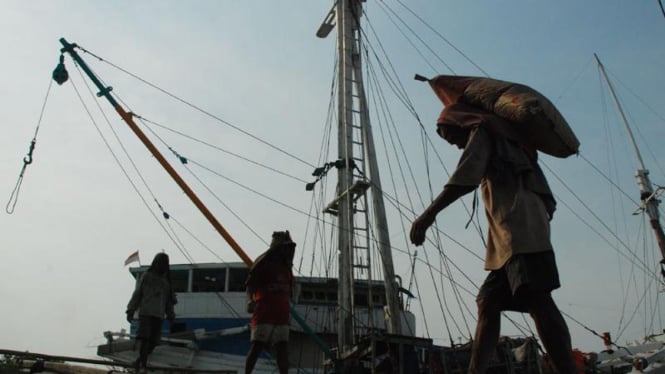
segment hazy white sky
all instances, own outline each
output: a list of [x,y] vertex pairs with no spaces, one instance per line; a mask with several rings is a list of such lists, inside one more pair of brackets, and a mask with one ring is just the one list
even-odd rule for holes
[[[334,38],[320,40],[313,35],[332,4],[327,1],[188,1],[4,1],[0,15],[0,44],[5,50],[1,64],[0,145],[0,196],[8,200],[35,129],[52,70],[59,60],[60,36],[212,112],[221,118],[317,165],[334,64]],[[187,261],[156,223],[114,161],[80,103],[72,84],[52,87],[37,141],[33,164],[28,167],[14,215],[0,214],[2,260],[0,264],[0,348],[92,357],[104,331],[125,327],[124,308],[134,285],[122,261],[138,248],[144,264],[163,248],[176,264]],[[606,92],[601,90],[592,54],[598,52],[620,89],[655,184],[665,181],[662,165],[663,114],[659,104],[664,98],[665,21],[655,1],[596,0],[549,2],[523,0],[501,5],[488,0],[470,2],[422,0],[407,5],[493,77],[531,84],[553,100],[570,122],[582,142],[582,157],[561,160],[543,157],[554,192],[600,230],[604,230],[556,178],[561,177],[633,250],[657,253],[639,243],[640,219],[631,215],[636,206],[617,203],[621,197],[584,161],[585,157],[608,172],[634,198],[639,197],[632,176],[636,165]],[[633,320],[621,339],[638,338],[652,325],[644,309],[656,310],[656,300],[632,316],[631,304],[643,294],[629,282],[637,276],[613,248],[618,240],[604,232],[604,242],[561,202],[553,226],[553,239],[564,287],[554,295],[563,310],[597,331],[616,331],[625,304],[623,323]],[[309,181],[312,168],[285,156],[150,89],[87,54],[83,56],[134,112]],[[412,80],[414,72],[429,76],[452,72],[434,57],[425,62],[393,28],[382,9],[369,0],[367,17],[378,34],[426,129],[430,130],[442,106],[426,85]],[[163,207],[227,262],[239,259],[200,217],[104,102],[99,100]],[[311,196],[303,191],[303,182],[278,176],[170,134],[159,134],[193,160],[212,166],[226,176],[307,212]],[[305,218],[224,180],[208,175],[206,181],[221,199],[267,241],[272,230],[289,229],[300,244],[304,240]],[[218,217],[253,258],[266,246],[207,192],[194,183]],[[442,230],[471,247],[479,256],[483,250],[475,233],[464,229],[467,215],[456,206],[441,217]],[[428,30],[423,36],[458,75],[482,74]],[[482,263],[446,240],[444,250],[478,284],[483,278]],[[574,346],[600,350],[602,342],[570,320]],[[407,147],[421,144],[414,119],[399,113],[397,123],[414,131],[402,139]],[[188,238],[191,258],[207,263],[218,259]],[[72,61],[67,59],[67,69],[92,109],[97,111]],[[440,320],[439,306],[424,289],[422,296],[429,321]],[[439,141],[439,150],[448,168],[453,168],[459,153]],[[449,342],[444,328],[430,322],[430,335],[439,343]],[[443,169],[431,169],[435,190],[446,181]],[[407,278],[409,261],[398,261],[398,273]],[[413,21],[397,2],[385,1],[388,6]],[[424,181],[424,166],[414,163],[414,171]],[[663,330],[662,319],[654,320],[654,330]],[[395,247],[406,248],[404,241],[395,238]],[[397,223],[392,235],[404,234]],[[312,254],[301,244],[307,262]],[[98,126],[108,128],[100,116]],[[156,206],[148,194],[147,205]]]

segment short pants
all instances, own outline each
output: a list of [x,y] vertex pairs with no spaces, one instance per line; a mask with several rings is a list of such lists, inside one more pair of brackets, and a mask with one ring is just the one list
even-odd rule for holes
[[268,345],[273,345],[277,343],[284,342],[288,342],[289,336],[289,325],[283,324],[259,324],[251,328],[251,334],[250,341],[254,342],[255,341],[261,342]]
[[513,255],[501,269],[491,271],[478,292],[477,301],[482,300],[498,304],[500,310],[508,310],[522,312],[527,312],[530,295],[537,293],[548,293],[555,289],[561,287],[553,250],[546,252]]

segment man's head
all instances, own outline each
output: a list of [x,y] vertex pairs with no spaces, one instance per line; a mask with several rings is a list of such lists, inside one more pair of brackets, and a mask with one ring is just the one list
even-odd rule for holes
[[460,149],[464,149],[468,141],[470,130],[469,128],[463,128],[459,126],[450,124],[440,123],[437,126],[437,133],[443,138],[451,144],[456,146]]
[[165,253],[158,253],[154,257],[149,269],[149,270],[161,275],[167,273],[169,269],[169,256]]
[[273,232],[270,246],[269,250],[274,252],[276,254],[288,261],[290,263],[292,262],[295,252],[296,243],[292,241],[289,231],[277,231]]

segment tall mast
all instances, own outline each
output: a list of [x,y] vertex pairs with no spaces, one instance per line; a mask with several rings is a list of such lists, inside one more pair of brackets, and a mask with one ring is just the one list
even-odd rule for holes
[[605,69],[598,56],[594,52],[594,56],[619,112],[632,144],[638,161],[639,167],[636,172],[637,182],[640,188],[640,197],[643,203],[643,208],[648,214],[651,226],[654,231],[661,254],[662,258],[660,262],[661,266],[661,273],[665,278],[665,235],[659,220],[659,215],[658,206],[660,202],[657,198],[649,178],[649,172],[646,168],[631,128],[618,99],[612,84],[608,78]]
[[386,283],[385,287],[386,299],[390,315],[388,322],[389,332],[395,334],[401,334],[401,319],[394,267],[386,214],[383,193],[373,137],[363,82],[361,65],[362,55],[357,47],[358,53],[354,69],[356,79],[358,83],[357,92],[359,100],[361,130],[363,137],[371,188],[372,204],[375,220],[375,226],[382,268]]
[[[363,82],[360,20],[362,13],[362,0],[338,0],[317,33],[318,37],[324,37],[337,25],[338,71],[338,151],[339,159],[337,197],[329,206],[334,205],[334,214],[338,215],[339,281],[339,300],[338,341],[341,353],[354,345],[353,304],[355,269],[362,268],[369,274],[371,264],[354,264],[354,253],[362,248],[369,250],[369,245],[364,247],[355,241],[361,241],[359,233],[363,230],[366,237],[370,236],[369,228],[354,220],[356,200],[363,198],[367,207],[366,191],[370,188],[375,225],[375,233],[378,243],[385,283],[386,299],[389,313],[387,317],[388,331],[395,334],[401,334],[401,317],[385,209],[378,167]],[[354,174],[354,170],[361,170],[359,175]]]
[[355,0],[338,0],[336,9],[338,30],[337,37],[338,61],[338,157],[344,163],[338,169],[338,186],[339,202],[338,225],[339,273],[339,305],[338,340],[340,352],[344,352],[351,348],[354,342],[353,309],[353,257],[352,255],[354,234],[353,209],[353,198],[349,192],[353,184],[353,105],[353,89],[351,80],[353,76],[352,62],[354,43],[352,35],[354,23],[351,6],[359,10]]

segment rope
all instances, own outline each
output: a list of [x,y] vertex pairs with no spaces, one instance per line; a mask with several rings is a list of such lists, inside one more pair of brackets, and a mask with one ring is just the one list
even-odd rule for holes
[[126,74],[155,89],[172,98],[209,117],[214,119],[219,122],[240,132],[249,137],[262,143],[279,152],[284,154],[297,161],[314,168],[314,165],[296,156],[291,153],[276,146],[269,142],[258,137],[239,127],[228,122],[198,106],[146,80],[131,72],[100,57],[80,46],[76,46],[82,51],[113,67]]
[[[132,179],[125,167],[121,163],[119,158],[113,150],[109,142],[104,135],[101,130],[84,101],[78,89],[74,83],[73,79],[69,79],[80,101],[96,130],[102,139],[106,147],[134,190],[150,213],[181,253],[184,251],[179,244],[178,238],[173,237],[167,228],[157,216],[143,195],[139,190],[137,185]],[[114,129],[98,101],[94,100],[95,103],[102,116],[119,144],[125,155],[128,159],[154,201],[158,201],[156,197],[145,180]],[[84,82],[90,96],[94,98],[95,96],[77,64],[75,65],[79,74]],[[183,253],[184,257],[188,256]]]
[[[261,163],[227,150],[221,147],[191,136],[180,131],[175,130],[151,120],[150,120],[135,113],[132,113],[134,117],[142,121],[147,129],[149,127],[146,123],[154,125],[158,127],[186,138],[232,156],[255,165],[303,183],[307,183],[307,181],[303,179],[278,170],[265,164]],[[150,129],[152,133],[156,135],[154,131]]]
[[381,8],[393,24],[400,32],[409,43],[429,66],[435,73],[438,69],[433,66],[425,56],[411,40],[393,18],[393,16],[412,33],[419,42],[423,44],[428,51],[436,57],[452,74],[456,75],[455,70],[438,55],[417,33],[391,8],[383,2],[378,2]]
[[[600,339],[604,341],[604,339],[602,335],[601,335],[591,328],[585,325],[571,316],[571,315],[562,310],[560,312],[568,318],[595,336],[599,337]],[[632,354],[628,348],[624,346],[620,346],[613,342],[611,342],[611,344],[618,348],[623,349],[625,349],[628,353],[632,355]]]
[[420,21],[436,35],[457,52],[465,59],[475,67],[487,77],[490,75],[475,62],[439,32],[425,21],[425,20],[408,7],[401,1],[397,0],[397,2]]
[[49,79],[49,84],[47,90],[41,109],[39,117],[33,137],[30,143],[28,152],[23,159],[23,163],[16,183],[6,206],[6,214],[13,214],[18,200],[25,173],[28,165],[32,164],[33,160],[33,155],[35,148],[38,134],[43,117],[53,81],[50,77]]

